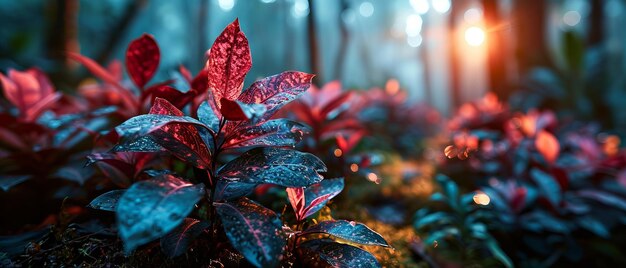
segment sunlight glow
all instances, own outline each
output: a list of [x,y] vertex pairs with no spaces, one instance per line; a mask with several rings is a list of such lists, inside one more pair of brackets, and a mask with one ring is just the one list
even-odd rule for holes
[[478,27],[474,26],[465,30],[465,39],[467,43],[471,46],[479,46],[484,43],[485,39],[485,34],[484,30]]

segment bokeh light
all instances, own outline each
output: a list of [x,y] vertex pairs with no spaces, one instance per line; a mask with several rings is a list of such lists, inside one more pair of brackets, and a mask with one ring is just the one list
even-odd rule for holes
[[228,11],[232,10],[235,4],[235,0],[219,0],[218,3],[219,7],[224,11]]
[[369,17],[373,15],[374,11],[374,7],[371,2],[366,1],[362,3],[361,3],[359,7],[359,13],[364,17]]
[[474,26],[470,27],[465,30],[465,39],[467,43],[471,46],[479,46],[483,44],[485,40],[485,34],[484,30],[478,27]]
[[415,11],[419,14],[425,14],[428,12],[429,8],[429,4],[427,0],[410,0],[410,4]]
[[432,6],[435,11],[442,14],[448,12],[451,6],[451,1],[449,0],[433,0],[432,2]]
[[577,11],[568,11],[564,14],[563,18],[563,22],[567,25],[572,27],[575,26],[580,23],[581,19],[581,14]]

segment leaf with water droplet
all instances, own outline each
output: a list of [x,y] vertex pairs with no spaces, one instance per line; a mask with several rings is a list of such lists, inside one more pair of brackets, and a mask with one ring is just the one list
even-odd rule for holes
[[120,137],[124,139],[135,139],[153,132],[169,124],[177,123],[182,124],[191,124],[206,127],[203,123],[193,118],[185,116],[161,115],[157,114],[146,114],[142,115],[136,116],[129,119],[115,128]]
[[283,106],[295,99],[307,90],[311,85],[311,81],[314,75],[301,72],[289,71],[291,72],[284,72],[280,74],[261,79],[255,82],[239,96],[238,100],[247,103],[254,103],[266,105],[267,110],[263,116],[263,120],[268,119],[273,115]]
[[122,141],[114,146],[111,150],[111,152],[155,152],[166,151],[163,147],[156,142],[155,142],[153,138],[149,136],[143,136],[136,139],[127,139]]
[[182,224],[177,227],[166,235],[161,238],[160,243],[162,250],[168,257],[173,258],[181,255],[186,252],[189,246],[194,239],[200,235],[203,231],[209,227],[209,224],[205,221],[200,221],[195,219],[189,218],[185,218]]
[[248,183],[266,183],[275,184],[287,187],[305,187],[318,182],[324,178],[318,173],[327,171],[326,167],[322,161],[314,155],[289,149],[267,147],[265,148],[257,148],[250,150],[223,166],[219,171],[218,176],[223,179]]
[[214,200],[233,200],[247,195],[251,193],[255,189],[258,184],[254,183],[247,183],[236,181],[231,181],[227,180],[219,179],[216,186],[215,192],[215,196]]
[[209,51],[209,58],[207,63],[208,69],[208,80],[209,94],[214,94],[216,100],[218,101],[223,98],[234,100],[239,96],[246,75],[252,64],[250,50],[247,38],[241,30],[237,19],[224,29],[222,33],[218,36]]
[[241,128],[225,139],[226,141],[223,148],[236,148],[262,146],[275,146],[279,147],[288,146],[294,147],[299,141],[301,141],[304,135],[310,133],[310,128],[300,123],[285,119],[277,119],[267,121],[260,125],[254,125]]
[[199,120],[208,126],[213,132],[217,132],[219,129],[220,117],[207,101],[203,101],[198,108],[197,113]]
[[116,209],[119,234],[124,242],[125,253],[129,253],[137,247],[162,236],[177,227],[193,209],[195,204],[202,198],[204,191],[202,184],[194,185],[170,174],[167,174],[133,184],[121,197]]
[[103,210],[112,212],[116,210],[117,205],[122,195],[127,190],[113,190],[99,196],[92,200],[88,206],[95,209]]
[[260,205],[246,198],[241,198],[237,203],[215,203],[216,210],[220,217],[224,230],[232,245],[253,265],[257,267],[274,267],[279,260],[287,240],[282,231],[282,223],[275,213],[275,212]]
[[329,221],[325,221],[311,227],[304,231],[303,234],[320,233],[326,233],[341,239],[360,244],[367,245],[375,245],[389,247],[389,245],[382,236],[369,228],[364,224],[352,221],[340,220],[333,220]]
[[[318,211],[324,207],[328,201],[337,195],[343,190],[344,186],[344,178],[334,178],[332,179],[325,179],[318,183],[305,188],[305,194],[306,206],[311,208],[308,209],[308,214],[311,215]],[[311,202],[317,198],[321,197],[326,196],[325,200],[311,207]]]
[[[302,243],[300,247],[307,250],[303,251],[307,253],[311,252],[318,256],[313,256],[313,261],[316,261],[320,259],[328,263],[330,266],[340,268],[365,267],[381,267],[380,265],[374,256],[365,250],[352,246],[344,244],[336,243],[326,240],[313,240]],[[307,254],[301,258],[311,258],[311,256]]]
[[[199,168],[206,169],[210,168],[211,152],[207,144],[212,144],[211,135],[202,135],[199,130],[208,131],[206,126],[202,124],[203,128],[196,128],[197,126],[187,124],[172,123],[163,126],[157,130],[150,133],[151,138],[157,143],[178,158]],[[182,116],[183,112],[165,99],[156,98],[153,106],[150,111],[150,114]]]

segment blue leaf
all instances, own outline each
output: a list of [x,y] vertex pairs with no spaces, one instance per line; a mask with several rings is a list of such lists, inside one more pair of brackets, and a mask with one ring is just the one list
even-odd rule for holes
[[414,228],[419,229],[424,228],[422,227],[428,226],[434,223],[436,223],[436,225],[440,225],[454,221],[450,216],[448,213],[439,211],[441,212],[434,212],[418,218],[414,223]]
[[220,201],[223,200],[233,200],[247,195],[251,193],[255,189],[258,184],[252,183],[248,183],[233,181],[219,179],[216,186],[214,200]]
[[253,146],[294,146],[300,141],[305,134],[309,133],[310,128],[300,123],[285,119],[277,119],[273,120],[270,120],[260,125],[247,126],[236,131],[232,137],[227,137],[223,148],[255,147]]
[[103,194],[99,196],[92,200],[88,206],[95,209],[103,210],[112,212],[116,210],[117,205],[121,197],[126,191],[125,189],[123,190],[113,190]]
[[194,206],[203,196],[204,190],[202,184],[194,185],[170,174],[156,177],[150,180],[143,181],[133,184],[122,196],[116,209],[117,215],[117,224],[120,236],[124,242],[124,246],[127,253],[139,246],[160,237],[169,232],[181,223],[188,214],[193,210]]
[[266,183],[275,184],[287,187],[305,187],[318,182],[324,178],[317,172],[323,172],[327,171],[326,167],[323,162],[314,155],[289,149],[275,148],[269,148],[257,148],[250,150],[223,166],[220,170],[218,176],[223,179],[255,184]]
[[[326,262],[332,267],[341,268],[366,267],[381,267],[380,265],[374,256],[368,252],[359,248],[353,246],[321,240],[311,240],[301,244],[301,247],[312,251],[319,256],[313,256],[313,261],[318,261],[315,259],[320,259]],[[312,256],[305,256],[304,258],[308,257]]]
[[325,179],[318,183],[305,188],[305,207],[308,207],[313,200],[321,196],[325,195],[330,194],[327,200],[309,209],[309,213],[312,214],[318,211],[324,207],[328,201],[337,195],[343,190],[344,186],[344,178],[335,178],[333,179]]
[[373,245],[389,247],[389,245],[382,236],[369,228],[366,225],[352,221],[340,220],[332,220],[328,221],[325,221],[311,227],[304,231],[303,234],[320,233],[326,233],[341,239],[360,244],[367,245]]
[[0,188],[2,188],[2,190],[6,192],[7,191],[14,186],[19,184],[31,178],[33,176],[29,175],[12,175],[14,176],[8,175],[10,176],[4,176],[0,177]]
[[200,121],[208,126],[214,133],[218,131],[219,127],[220,119],[219,117],[214,111],[208,103],[209,102],[205,101],[201,103],[202,104],[198,107],[197,114]]
[[207,128],[203,123],[193,118],[186,116],[167,115],[157,114],[146,114],[137,116],[131,118],[119,125],[115,129],[122,139],[136,139],[151,133],[169,124],[175,123],[184,124],[193,124]]
[[553,176],[537,168],[530,169],[530,175],[534,182],[536,183],[543,194],[550,202],[553,206],[558,206],[562,199],[561,190],[560,186],[556,180]]
[[142,136],[135,139],[126,139],[115,145],[111,150],[111,152],[156,152],[165,151],[165,149],[154,140],[151,136]]
[[220,217],[224,230],[232,245],[253,265],[257,267],[273,267],[277,264],[282,253],[287,240],[282,234],[282,223],[274,212],[246,198],[242,198],[236,203],[215,203],[216,210]]
[[179,256],[186,252],[189,246],[194,239],[200,235],[203,231],[209,227],[209,224],[207,222],[194,219],[190,218],[185,218],[182,224],[181,224],[169,233],[161,238],[160,242],[162,250],[165,254],[171,258]]

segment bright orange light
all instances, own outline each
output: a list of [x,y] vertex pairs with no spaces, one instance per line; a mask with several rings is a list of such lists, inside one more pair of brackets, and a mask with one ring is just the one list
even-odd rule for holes
[[373,182],[377,184],[379,184],[381,180],[375,173],[369,173],[367,176],[367,178],[368,180]]
[[487,205],[490,203],[490,199],[489,196],[482,192],[478,192],[473,196],[473,200],[476,204],[483,205]]
[[353,172],[357,172],[359,170],[359,166],[355,163],[354,163],[350,165],[350,170]]
[[387,92],[388,93],[392,95],[396,94],[399,90],[400,88],[399,83],[398,81],[394,79],[387,80],[385,88]]
[[341,157],[343,153],[342,150],[337,148],[337,149],[334,150],[334,155],[337,157]]
[[471,46],[479,46],[483,44],[485,40],[485,34],[484,30],[478,27],[474,26],[470,27],[465,30],[465,39],[467,43]]

